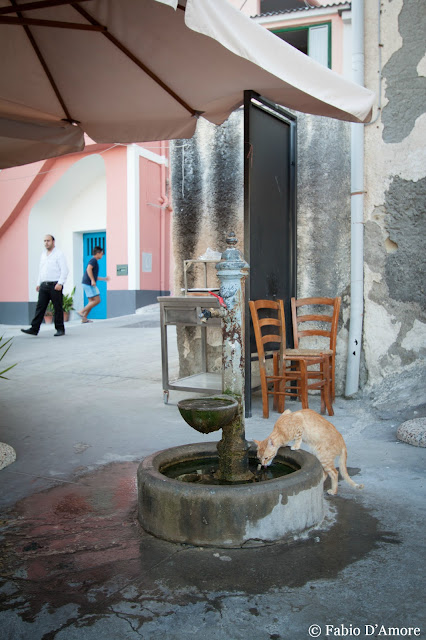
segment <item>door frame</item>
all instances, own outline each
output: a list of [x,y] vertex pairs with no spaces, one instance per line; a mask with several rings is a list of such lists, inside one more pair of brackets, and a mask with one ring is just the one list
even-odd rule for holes
[[[250,228],[251,214],[250,189],[253,174],[251,158],[250,124],[250,110],[253,106],[284,122],[290,127],[289,156],[289,214],[293,223],[291,227],[291,241],[293,249],[290,259],[292,290],[292,295],[296,295],[297,287],[297,117],[293,114],[272,102],[264,98],[254,91],[244,91],[244,98],[244,230],[244,252],[246,260],[250,266]],[[250,314],[248,304],[250,297],[250,275],[246,278],[245,287],[245,412],[247,418],[252,415],[251,406],[251,377]],[[291,318],[286,316],[286,325],[288,346],[292,346],[290,342],[291,330]]]
[[[104,253],[102,260],[106,259],[102,266],[102,270],[100,269],[99,275],[104,277],[103,274],[103,270],[107,275],[106,238],[106,229],[91,231],[82,231],[83,267],[83,272],[87,267],[87,257],[89,257],[85,250],[84,244],[87,239],[91,237],[96,238],[102,237],[103,241],[101,244],[103,245]],[[98,281],[97,285],[100,291],[101,302],[99,306],[95,307],[91,313],[91,318],[98,319],[108,319],[107,281]],[[88,301],[83,290],[83,306],[85,306]],[[96,244],[92,242],[92,249]]]

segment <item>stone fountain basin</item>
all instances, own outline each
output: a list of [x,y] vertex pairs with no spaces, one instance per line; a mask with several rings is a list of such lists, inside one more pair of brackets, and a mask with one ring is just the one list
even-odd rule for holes
[[[279,478],[262,482],[232,485],[203,485],[184,482],[168,477],[160,471],[166,467],[180,462],[210,458],[217,456],[216,442],[209,442],[176,447],[157,452],[143,460],[138,469],[138,520],[145,530],[155,536],[169,541],[199,546],[234,547],[252,546],[285,539],[320,524],[324,518],[323,471],[318,459],[304,450],[292,451],[287,447],[280,449],[277,455],[278,461],[299,468],[295,472]],[[252,445],[248,454],[255,457],[256,451]]]
[[177,405],[181,415],[186,422],[193,428],[199,432],[205,434],[213,432],[221,429],[232,422],[238,411],[238,402],[235,398],[224,395],[207,397],[186,399],[179,401]]

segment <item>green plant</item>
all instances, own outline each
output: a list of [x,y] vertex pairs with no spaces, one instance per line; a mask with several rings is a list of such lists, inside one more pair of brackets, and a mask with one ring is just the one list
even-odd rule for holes
[[54,314],[54,307],[52,301],[49,301],[48,305],[45,312],[45,316],[53,316]]
[[[62,302],[63,311],[68,313],[72,310],[74,310],[73,303],[73,297],[75,293],[75,285],[70,294],[64,294],[63,297],[63,304]],[[50,316],[54,316],[54,307],[52,301],[49,301],[48,305],[46,309],[45,315]]]
[[[4,339],[2,335],[0,338],[0,351],[1,355],[0,357],[0,361],[4,358],[6,354],[9,350],[12,345],[10,344],[12,340],[12,338],[7,339],[9,340],[4,341]],[[4,374],[14,367],[18,363],[15,363],[7,368],[0,372],[0,378],[4,379],[8,379],[7,377],[2,374]]]
[[68,313],[72,310],[74,310],[73,303],[73,297],[75,293],[75,285],[74,287],[70,294],[64,294],[63,297],[63,302],[62,307],[63,305],[63,311]]

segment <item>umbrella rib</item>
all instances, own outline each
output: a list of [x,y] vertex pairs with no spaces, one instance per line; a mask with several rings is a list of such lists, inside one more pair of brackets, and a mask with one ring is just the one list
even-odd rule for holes
[[[196,116],[201,115],[202,112],[195,110],[191,107],[167,85],[151,70],[114,36],[107,30],[107,29],[100,32],[111,42],[111,43],[119,49],[131,60],[150,77],[172,97],[188,111],[191,115]],[[96,26],[103,26],[94,18],[84,9],[77,4],[70,5],[81,15],[93,25]]]
[[[78,1],[86,2],[91,0],[40,0],[37,2],[33,2],[21,4],[19,6],[19,11],[32,11],[37,9],[41,9],[54,7],[63,5],[72,4]],[[16,9],[13,7],[6,6],[0,8],[0,15],[11,13],[15,13]]]
[[[27,25],[23,25],[24,30],[45,72],[47,77],[64,112],[66,116],[66,120],[71,123],[79,123],[72,118],[62,97],[51,73],[36,42],[32,33]],[[10,0],[14,7],[19,18],[23,17],[20,15],[19,7],[15,0]]]
[[61,21],[27,18],[17,18],[8,16],[4,17],[0,16],[0,24],[16,25],[21,26],[29,25],[47,27],[64,28],[77,30],[100,31],[106,30],[106,28],[101,26],[96,26],[79,23],[73,23]]

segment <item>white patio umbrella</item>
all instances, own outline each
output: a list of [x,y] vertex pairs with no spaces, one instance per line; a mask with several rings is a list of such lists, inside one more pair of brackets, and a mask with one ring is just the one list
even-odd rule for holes
[[195,130],[197,118],[201,116],[216,124],[222,123],[243,101],[243,90],[250,89],[278,104],[300,111],[356,122],[366,122],[370,117],[374,94],[328,70],[255,23],[224,0],[0,0],[0,169],[84,149],[84,132],[97,143],[124,143],[191,137]]

